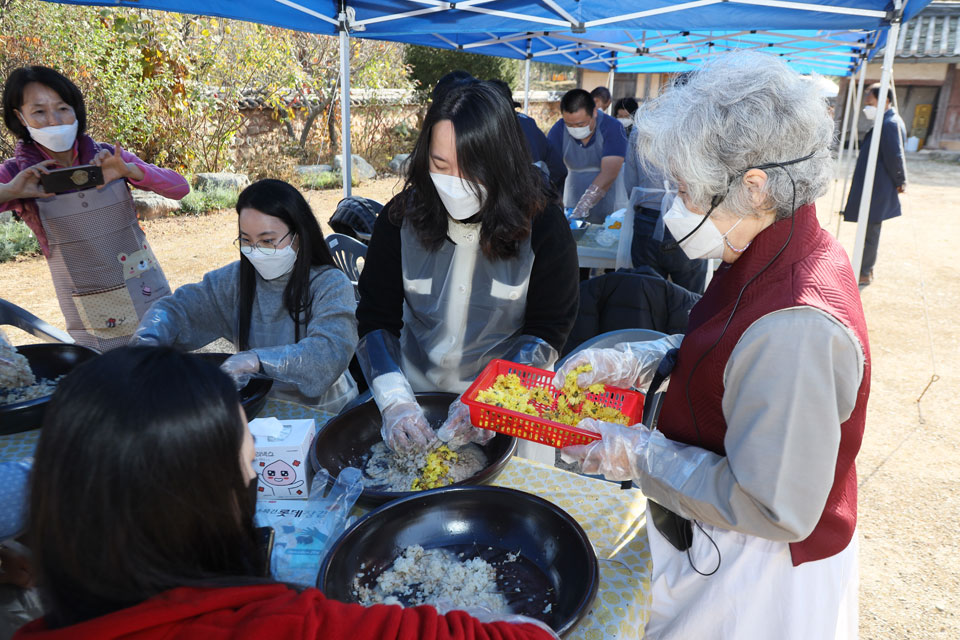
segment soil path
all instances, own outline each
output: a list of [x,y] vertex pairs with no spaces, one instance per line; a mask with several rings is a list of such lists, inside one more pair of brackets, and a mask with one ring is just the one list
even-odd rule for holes
[[[960,267],[956,243],[960,236],[960,166],[913,159],[909,162],[910,184],[903,198],[905,216],[884,224],[874,283],[861,292],[872,342],[873,376],[866,435],[858,461],[860,482],[859,511],[861,637],[865,639],[960,638],[960,428],[960,311]],[[231,211],[203,217],[180,217],[143,224],[173,288],[200,279],[205,272],[235,259],[236,214]],[[38,257],[0,264],[0,295],[60,327],[62,323],[45,262]],[[355,192],[385,203],[399,186],[395,177],[363,184]],[[330,191],[310,193],[310,201],[324,226],[341,195]],[[840,201],[829,193],[818,204],[822,223],[834,233],[838,217],[829,213]],[[839,240],[852,251],[855,226],[843,223]],[[26,334],[10,330],[11,338],[18,343],[35,341]]]

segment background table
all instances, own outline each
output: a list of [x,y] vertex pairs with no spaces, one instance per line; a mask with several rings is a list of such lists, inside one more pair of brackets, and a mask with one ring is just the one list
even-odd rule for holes
[[592,224],[577,243],[577,249],[579,266],[585,268],[616,269],[632,267],[631,248],[633,236],[633,215],[628,215],[625,209],[623,221],[619,230],[610,230],[618,233],[617,241],[609,246],[603,246],[597,242],[597,236],[603,229],[602,224]]

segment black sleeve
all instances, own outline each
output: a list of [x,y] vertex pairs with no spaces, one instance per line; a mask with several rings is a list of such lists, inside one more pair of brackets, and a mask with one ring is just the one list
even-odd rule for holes
[[384,329],[399,337],[403,322],[403,293],[400,227],[390,221],[390,211],[396,200],[394,197],[384,208],[377,217],[358,283],[360,298],[356,311],[359,338],[375,330]]
[[576,245],[560,206],[552,203],[534,220],[531,235],[531,245],[534,255],[534,260],[527,294],[523,333],[541,338],[560,352],[564,345],[576,319],[579,301],[579,271]]
[[895,187],[902,187],[906,180],[904,154],[900,128],[897,123],[896,119],[889,119],[882,123],[879,153],[879,161],[884,167]]

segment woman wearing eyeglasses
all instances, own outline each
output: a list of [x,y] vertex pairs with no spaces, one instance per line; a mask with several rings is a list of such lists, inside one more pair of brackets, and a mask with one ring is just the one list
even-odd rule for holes
[[241,387],[256,373],[274,379],[274,395],[335,412],[356,395],[356,384],[346,370],[358,342],[353,285],[335,265],[317,221],[304,197],[293,186],[278,180],[262,180],[247,187],[239,196],[237,204],[239,235],[235,242],[240,252],[240,260],[206,274],[201,282],[182,286],[173,295],[156,303],[142,320],[130,344],[167,345],[186,350],[197,349],[221,337],[232,341],[239,352],[225,361],[222,367]]

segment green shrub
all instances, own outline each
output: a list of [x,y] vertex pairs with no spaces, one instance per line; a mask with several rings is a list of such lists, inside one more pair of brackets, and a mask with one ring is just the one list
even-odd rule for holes
[[34,255],[40,253],[39,243],[33,233],[22,221],[12,221],[0,224],[0,263],[11,260],[18,255]]
[[226,209],[230,209],[235,207],[239,193],[230,189],[217,189],[207,192],[194,189],[180,200],[180,212],[190,214],[202,214],[211,211]]
[[[315,174],[308,174],[302,177],[301,182],[302,188],[308,190],[320,190],[342,188],[343,184],[342,176],[340,172],[332,172],[327,171]],[[352,185],[356,187],[361,183],[355,173],[351,177]]]

